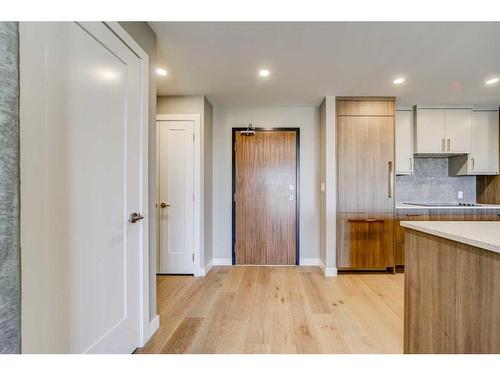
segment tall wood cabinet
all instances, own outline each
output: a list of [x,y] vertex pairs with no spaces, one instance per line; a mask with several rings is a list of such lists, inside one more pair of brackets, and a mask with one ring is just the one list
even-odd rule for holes
[[394,266],[394,239],[393,232],[394,192],[395,107],[394,98],[368,97],[370,98],[344,97],[336,100],[337,159],[337,269],[384,269]]

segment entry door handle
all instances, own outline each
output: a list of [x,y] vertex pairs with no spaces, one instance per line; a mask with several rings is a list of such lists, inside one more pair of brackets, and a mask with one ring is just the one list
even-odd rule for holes
[[170,207],[170,204],[167,204],[163,202],[160,204],[161,209],[162,208]]

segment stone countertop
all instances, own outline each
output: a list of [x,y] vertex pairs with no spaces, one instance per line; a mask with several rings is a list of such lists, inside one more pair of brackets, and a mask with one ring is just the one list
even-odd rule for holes
[[477,247],[494,252],[500,253],[500,221],[401,221],[400,226],[429,234]]
[[480,209],[496,209],[500,210],[500,205],[484,204],[477,204],[474,206],[431,206],[417,205],[401,203],[397,203],[395,206],[395,210],[402,209],[420,209],[418,210],[427,209],[431,210],[442,209],[465,209],[469,210]]

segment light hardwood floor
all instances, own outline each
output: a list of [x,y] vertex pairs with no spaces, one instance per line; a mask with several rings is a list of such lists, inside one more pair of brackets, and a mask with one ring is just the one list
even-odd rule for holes
[[403,274],[347,274],[332,278],[325,278],[318,267],[279,267],[237,266],[233,267],[214,267],[205,278],[196,278],[185,276],[159,276],[157,281],[158,305],[161,327],[140,352],[145,353],[403,353],[403,309],[404,305]]

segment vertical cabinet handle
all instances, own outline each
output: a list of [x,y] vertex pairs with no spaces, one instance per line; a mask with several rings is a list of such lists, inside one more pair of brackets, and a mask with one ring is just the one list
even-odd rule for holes
[[441,141],[441,151],[445,151],[445,140],[444,137]]
[[451,145],[451,140],[449,139],[447,139],[447,151],[450,151]]
[[388,168],[389,172],[388,176],[389,180],[388,187],[388,198],[392,198],[393,194],[393,165],[392,161],[389,161],[388,164]]
[[474,170],[475,164],[474,158],[471,158],[471,170]]
[[410,156],[409,161],[409,168],[411,172],[413,166],[412,163],[412,159]]

